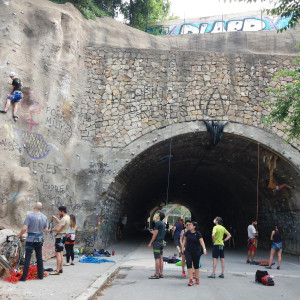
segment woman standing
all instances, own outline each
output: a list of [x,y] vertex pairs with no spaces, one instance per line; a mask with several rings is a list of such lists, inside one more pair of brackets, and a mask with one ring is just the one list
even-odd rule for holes
[[185,233],[189,230],[189,225],[190,227],[191,222],[190,220],[186,220],[185,223],[185,229],[183,229],[180,235],[180,240],[182,255],[181,265],[182,267],[182,276],[185,277],[186,277],[185,266],[185,260],[186,262],[185,256],[183,250],[183,242]]
[[201,254],[200,245],[201,244],[203,251],[204,255],[206,255],[207,254],[205,244],[201,233],[197,230],[197,226],[198,226],[197,222],[191,222],[187,232],[185,233],[183,243],[183,252],[185,255],[187,266],[188,273],[189,277],[189,281],[188,286],[190,286],[194,285],[193,278],[193,271],[192,267],[194,266],[195,271],[196,283],[196,284],[200,284],[199,275],[199,263]]
[[74,265],[74,249],[75,239],[76,223],[76,219],[75,215],[71,214],[70,217],[70,226],[67,232],[66,237],[65,245],[66,253],[66,258],[67,262],[65,265],[65,266],[69,266],[70,264],[70,257],[72,260],[71,265]]
[[281,229],[278,225],[275,226],[275,230],[273,230],[271,234],[271,238],[272,244],[270,253],[269,266],[265,267],[270,270],[273,262],[273,258],[276,251],[278,251],[278,264],[277,268],[278,270],[280,269],[282,250],[282,242],[281,233]]

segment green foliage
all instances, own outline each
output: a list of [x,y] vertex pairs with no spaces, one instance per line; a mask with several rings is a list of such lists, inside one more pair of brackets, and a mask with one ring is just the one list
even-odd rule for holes
[[51,1],[59,4],[63,4],[67,2],[73,3],[75,7],[79,9],[79,11],[83,14],[85,18],[89,19],[93,19],[93,20],[97,17],[101,17],[106,16],[109,14],[103,10],[92,0],[51,0]]
[[176,20],[181,18],[179,16],[175,16],[173,12],[172,15],[169,16],[168,20]]
[[137,28],[141,30],[146,30],[147,24],[152,23],[166,19],[170,9],[170,4],[169,0],[131,0],[122,4],[121,10],[124,14],[125,20],[128,20],[129,25],[133,27]]
[[[300,139],[300,67],[293,70],[283,70],[276,74],[273,80],[289,78],[288,84],[276,88],[272,88],[268,90],[273,94],[275,101],[272,103],[265,103],[264,106],[271,106],[273,110],[271,111],[270,116],[263,120],[267,126],[278,122],[280,123],[285,122],[287,126],[285,132],[289,134],[288,142],[294,139]],[[299,61],[296,63],[299,64]]]

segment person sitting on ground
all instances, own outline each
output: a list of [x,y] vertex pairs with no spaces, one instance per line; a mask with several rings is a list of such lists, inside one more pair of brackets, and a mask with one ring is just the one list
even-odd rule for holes
[[177,222],[174,224],[172,232],[172,235],[174,239],[174,244],[177,251],[178,251],[179,257],[181,257],[180,242],[180,235],[183,229],[183,220],[179,217]]
[[67,264],[66,262],[65,266],[69,266],[70,264],[70,257],[72,261],[70,265],[74,265],[74,247],[76,236],[75,237],[76,227],[76,219],[75,215],[71,214],[70,215],[70,225],[67,231],[66,235],[65,246],[66,254],[66,258]]
[[4,110],[0,110],[1,113],[7,113],[8,110],[12,101],[13,105],[13,117],[14,121],[17,121],[18,117],[17,114],[18,104],[21,100],[23,96],[21,91],[22,89],[22,84],[20,79],[15,77],[15,73],[11,71],[9,75],[12,80],[12,85],[10,93],[8,96],[5,108]]
[[269,266],[265,267],[270,270],[273,262],[273,258],[276,251],[278,251],[278,264],[277,268],[278,270],[280,269],[282,254],[282,248],[283,250],[282,244],[281,231],[281,227],[278,225],[276,225],[274,230],[273,230],[271,234],[271,238],[272,244],[270,253]]

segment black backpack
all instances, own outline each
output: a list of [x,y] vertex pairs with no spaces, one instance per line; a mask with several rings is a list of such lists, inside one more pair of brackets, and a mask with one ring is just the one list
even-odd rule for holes
[[269,274],[268,273],[267,271],[257,270],[255,276],[255,282],[257,282],[262,283],[262,282],[261,278]]

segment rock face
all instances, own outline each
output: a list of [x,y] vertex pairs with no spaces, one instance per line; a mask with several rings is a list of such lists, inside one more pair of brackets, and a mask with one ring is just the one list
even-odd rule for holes
[[[96,21],[86,21],[71,4],[59,5],[44,0],[36,1],[0,2],[1,33],[4,42],[0,44],[1,71],[0,86],[3,107],[11,83],[8,73],[14,70],[23,83],[23,98],[18,108],[19,121],[14,123],[10,113],[0,116],[0,217],[0,226],[19,231],[27,212],[32,211],[35,201],[41,201],[49,221],[59,205],[66,205],[69,213],[76,214],[78,226],[77,241],[83,248],[103,248],[114,239],[117,224],[124,213],[128,213],[128,230],[138,229],[154,207],[160,208],[164,200],[163,191],[167,174],[162,163],[169,152],[169,139],[178,140],[178,153],[174,157],[174,180],[189,169],[204,180],[198,169],[205,156],[210,158],[204,163],[216,184],[226,178],[234,208],[242,206],[240,194],[245,194],[245,214],[251,219],[256,210],[252,200],[255,195],[257,167],[257,141],[280,157],[281,161],[277,176],[278,182],[290,178],[292,185],[300,185],[298,175],[300,165],[299,140],[286,145],[285,123],[269,128],[264,127],[260,119],[271,111],[261,105],[267,99],[271,99],[268,91],[273,75],[282,68],[292,68],[296,52],[293,47],[295,30],[280,36],[272,32],[216,34],[212,36],[154,37],[106,18]],[[272,227],[272,220],[289,221],[287,251],[298,254],[300,249],[294,247],[299,241],[299,235],[293,235],[299,221],[299,191],[289,191],[282,202],[273,199],[267,188],[262,184],[260,194],[265,200],[259,213],[266,217],[262,223],[267,233]],[[221,150],[205,151],[213,148],[207,143],[206,130],[202,120],[228,121],[224,131],[226,135]],[[196,219],[202,217],[196,198],[200,191],[192,190],[188,198],[174,192],[173,203],[187,201]],[[53,238],[45,234],[44,255],[46,259],[53,254]],[[223,189],[207,202],[214,203],[223,197]],[[235,223],[246,227],[248,220],[241,215]],[[217,213],[212,205],[207,207],[207,217]],[[268,180],[268,171],[266,166],[262,171],[264,180]],[[208,196],[202,187],[201,199]],[[242,185],[247,186],[247,191],[240,190]],[[240,158],[245,151],[248,159]],[[236,215],[226,210],[224,215]],[[228,170],[232,176],[224,175]]]

